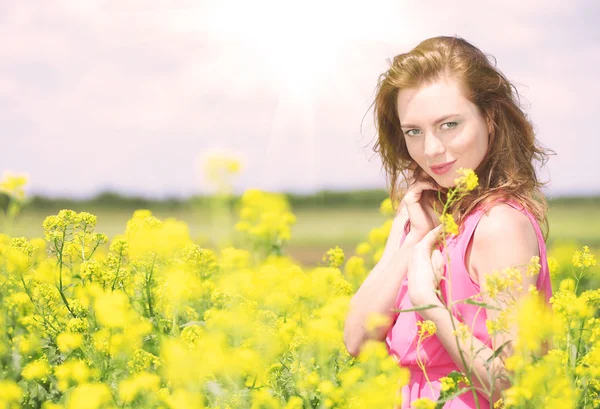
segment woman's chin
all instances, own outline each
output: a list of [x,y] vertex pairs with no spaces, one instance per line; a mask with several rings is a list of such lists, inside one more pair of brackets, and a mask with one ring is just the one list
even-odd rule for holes
[[447,189],[456,187],[456,181],[455,183],[456,178],[460,177],[460,174],[457,172],[448,172],[448,173],[441,175],[430,174],[430,175],[435,182],[440,186]]
[[453,176],[449,172],[443,175],[437,175],[429,172],[425,172],[434,183],[434,184],[445,189],[452,188],[456,186],[455,179],[460,176],[457,171]]
[[445,177],[441,177],[437,176],[433,178],[437,185],[438,185],[443,188],[448,189],[453,187],[456,185],[453,179]]

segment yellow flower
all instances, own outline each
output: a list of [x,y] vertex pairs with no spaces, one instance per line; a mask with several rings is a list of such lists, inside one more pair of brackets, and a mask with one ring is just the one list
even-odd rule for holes
[[442,392],[445,392],[452,391],[457,387],[456,383],[452,378],[448,377],[444,377],[440,378],[440,384]]
[[[130,371],[134,373],[141,372],[148,370],[152,370],[158,368],[161,364],[159,358],[151,353],[146,351],[142,349],[137,349],[129,360],[127,365]],[[195,328],[200,328],[197,326],[187,326],[182,333],[182,338],[186,329]]]
[[120,291],[101,293],[95,300],[94,307],[98,321],[103,325],[112,328],[123,328],[129,321],[129,311],[130,305],[126,295]]
[[355,251],[357,255],[362,256],[363,256],[370,253],[373,249],[371,245],[369,243],[365,242],[362,242],[358,244]]
[[558,261],[555,257],[548,257],[547,259],[549,272],[552,278],[558,273],[560,266],[559,262]]
[[25,379],[30,380],[35,379],[39,379],[43,380],[51,373],[51,369],[48,363],[40,360],[36,360],[26,365],[23,369],[21,374]]
[[[544,341],[550,338],[557,327],[558,322],[554,313],[539,297],[528,295],[518,303],[516,322],[518,329],[517,336],[514,343],[515,351],[531,351],[535,353],[540,350]],[[559,291],[556,295],[560,295]]]
[[325,380],[319,383],[318,389],[323,395],[327,395],[331,393],[334,389],[334,387],[333,383],[329,380]]
[[259,409],[266,408],[273,409],[280,408],[278,399],[272,396],[272,395],[268,390],[262,389],[257,390],[255,389],[251,391],[251,397],[252,405],[250,409]]
[[339,267],[343,264],[345,256],[343,250],[338,246],[335,247],[328,250],[323,258],[323,261],[327,262],[329,267],[333,267],[335,268]]
[[54,373],[58,381],[59,390],[66,391],[69,387],[70,381],[80,384],[86,382],[91,375],[90,368],[86,364],[86,363],[80,360],[71,360],[59,365],[54,368]]
[[16,337],[13,339],[14,345],[18,346],[20,353],[28,356],[31,352],[36,350],[41,347],[41,341],[38,335],[34,334],[30,334],[26,336],[21,335]]
[[570,278],[566,278],[568,279],[563,279],[559,284],[559,290],[562,292],[574,292],[576,284],[574,279]]
[[204,155],[198,159],[206,180],[223,193],[230,193],[232,189],[232,178],[242,170],[242,157],[230,152],[211,152]]
[[0,402],[7,408],[17,406],[9,406],[9,404],[15,404],[19,402],[22,398],[23,394],[22,389],[18,385],[18,384],[11,380],[5,379],[0,380]]
[[582,250],[576,251],[572,258],[572,262],[575,267],[580,268],[587,268],[593,266],[595,266],[597,262],[594,256],[590,251],[588,246],[583,246]]
[[459,168],[458,172],[462,176],[456,179],[455,180],[455,184],[459,190],[467,191],[471,191],[478,186],[478,177],[472,169]]
[[504,332],[508,330],[508,326],[509,310],[504,308],[499,314],[497,319],[493,320],[487,319],[486,321],[486,325],[489,335],[493,335]]
[[495,270],[491,273],[485,274],[485,280],[482,286],[483,291],[488,294],[490,298],[495,299],[499,293],[501,294],[510,289],[519,289],[522,282],[522,276],[520,271],[514,267],[507,267],[501,271]]
[[356,256],[351,256],[346,263],[344,267],[344,273],[347,278],[351,280],[354,279],[361,279],[365,276],[366,272],[365,263],[364,258]]
[[373,255],[373,261],[374,263],[378,263],[381,259],[381,256],[382,258],[384,252],[384,248],[379,248]]
[[359,362],[367,362],[371,360],[382,359],[388,355],[386,348],[382,343],[370,339],[365,342],[359,354],[358,359]]
[[89,383],[78,386],[69,394],[67,409],[95,409],[100,407],[105,403],[111,400],[111,392],[108,386],[102,383]]
[[67,352],[74,349],[78,348],[81,344],[83,340],[83,335],[79,333],[74,333],[64,332],[59,334],[56,341],[58,348],[61,352]]
[[423,321],[417,321],[416,326],[417,324],[417,332],[420,339],[423,340],[432,336],[436,333],[437,329],[436,325],[433,321],[427,320]]
[[146,392],[157,392],[160,387],[160,379],[159,375],[142,372],[135,375],[131,378],[125,379],[119,383],[119,396],[121,400],[127,403],[132,402],[139,393]]
[[67,324],[67,332],[72,333],[83,333],[88,331],[89,327],[89,322],[86,318],[85,320],[81,318],[70,318]]
[[369,332],[373,331],[381,327],[386,326],[390,324],[390,317],[383,314],[372,313],[368,316],[367,321],[365,327]]
[[526,274],[528,275],[526,276],[534,276],[540,272],[541,266],[539,262],[540,260],[539,256],[532,256],[528,265]]
[[0,183],[0,192],[6,193],[6,194],[19,200],[23,200],[25,197],[24,187],[28,181],[28,177],[26,174],[18,175],[14,174],[11,172],[5,171],[3,175],[3,179]]
[[243,268],[247,266],[250,262],[250,258],[251,254],[248,250],[240,249],[233,247],[228,247],[221,249],[221,265],[225,268]]
[[534,284],[529,284],[528,291],[529,294],[534,295],[539,295],[539,292],[537,288]]
[[303,399],[298,396],[292,396],[288,401],[284,409],[303,409],[304,407],[304,403]]
[[353,387],[364,377],[365,371],[361,368],[357,366],[352,367],[347,369],[341,372],[338,377],[341,382],[341,384],[344,388],[349,389]]
[[381,202],[379,210],[382,215],[387,216],[394,216],[394,211],[393,207],[392,200],[388,197]]
[[439,218],[441,222],[444,227],[444,230],[447,234],[458,235],[459,231],[458,226],[455,221],[454,217],[450,214],[444,214],[439,217]]
[[413,409],[435,409],[436,405],[437,404],[433,401],[427,398],[418,398],[412,402],[411,407]]
[[462,323],[458,323],[457,328],[457,329],[453,331],[452,335],[464,341],[466,341],[468,338],[470,334],[470,330],[468,326],[466,324]]

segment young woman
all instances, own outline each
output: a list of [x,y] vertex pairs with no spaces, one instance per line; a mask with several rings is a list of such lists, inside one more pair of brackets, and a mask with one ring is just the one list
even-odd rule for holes
[[[479,293],[485,274],[511,266],[527,265],[533,256],[540,256],[541,269],[536,276],[523,275],[522,291],[512,295],[517,298],[523,296],[531,283],[547,301],[552,292],[547,263],[545,243],[547,232],[543,235],[540,225],[547,226],[546,213],[547,207],[536,172],[536,162],[545,163],[549,152],[539,146],[530,122],[520,107],[516,89],[479,49],[461,38],[441,36],[425,40],[409,52],[395,57],[388,71],[380,77],[374,106],[378,135],[375,151],[380,153],[388,178],[392,198],[397,196],[399,179],[406,181],[408,186],[402,199],[382,257],[353,297],[344,332],[345,345],[355,357],[367,339],[385,340],[390,354],[404,367],[410,369],[410,382],[402,388],[403,408],[408,408],[415,399],[425,397],[436,400],[440,392],[440,379],[455,370],[465,371],[448,312],[441,307],[413,312],[394,313],[392,309],[406,309],[428,304],[444,306],[447,299],[464,299]],[[467,363],[475,374],[474,383],[479,390],[493,390],[492,403],[497,401],[506,385],[501,376],[490,382],[485,362],[499,346],[515,338],[514,330],[502,336],[489,337],[485,319],[495,319],[500,311],[459,303],[456,316],[468,325],[469,332],[460,347]],[[447,246],[441,252],[449,255],[451,267],[445,266],[439,251],[430,252],[440,232],[438,191],[444,200],[449,187],[454,187],[459,168],[474,169],[480,185],[453,205],[450,210],[459,226],[459,235],[448,237]],[[370,333],[365,327],[365,321],[371,313],[390,315],[390,325]],[[418,346],[417,321],[432,320],[437,328],[436,334]],[[447,402],[443,408],[476,408],[474,393],[467,392]],[[503,361],[511,348],[507,348],[491,361],[494,374],[501,375],[504,370]],[[480,408],[490,408],[489,397],[480,392],[477,396]],[[425,362],[426,374],[419,368],[418,361]],[[451,277],[440,279],[451,271]]]

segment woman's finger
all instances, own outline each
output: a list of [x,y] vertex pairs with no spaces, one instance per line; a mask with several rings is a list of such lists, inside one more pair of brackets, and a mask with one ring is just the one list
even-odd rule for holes
[[420,199],[424,190],[438,190],[433,184],[429,182],[420,181],[415,184],[409,188],[405,196],[409,198],[413,202],[418,202]]
[[436,248],[433,252],[431,258],[432,262],[432,266],[438,282],[440,282],[439,281],[443,275],[444,268],[445,264],[445,261],[443,256],[440,250]]
[[430,230],[417,244],[419,246],[423,249],[430,251],[432,246],[434,245],[439,235],[442,230],[442,226],[441,224],[436,227]]

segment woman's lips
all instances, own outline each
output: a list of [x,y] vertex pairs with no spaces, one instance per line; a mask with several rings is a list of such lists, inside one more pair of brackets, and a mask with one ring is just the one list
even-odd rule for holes
[[450,162],[441,166],[431,167],[430,168],[434,174],[440,175],[444,174],[450,170],[455,162],[457,160]]

